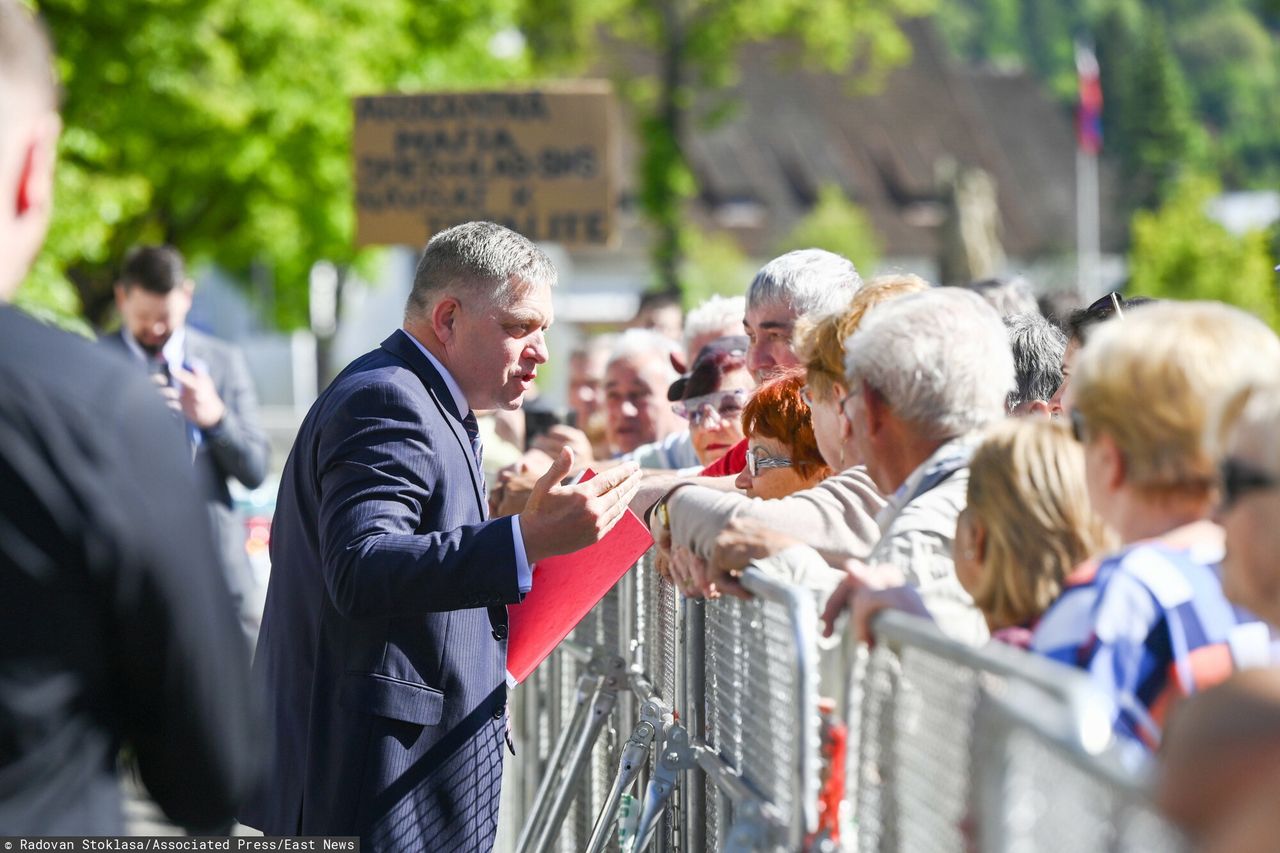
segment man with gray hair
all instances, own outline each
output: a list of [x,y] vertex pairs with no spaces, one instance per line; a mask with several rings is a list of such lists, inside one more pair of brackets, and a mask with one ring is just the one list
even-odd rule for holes
[[636,460],[643,469],[680,469],[698,464],[686,423],[675,414],[667,397],[668,388],[679,377],[671,359],[680,357],[680,348],[675,342],[651,330],[628,329],[619,338],[605,368],[604,390],[607,440],[612,450],[624,459]]
[[622,516],[639,480],[635,465],[620,465],[579,486],[558,486],[573,465],[573,451],[564,449],[539,481],[522,513],[489,519],[475,409],[517,409],[548,356],[545,333],[552,320],[551,289],[557,274],[545,254],[521,235],[492,223],[476,222],[453,227],[431,238],[418,267],[401,329],[347,367],[319,397],[301,426],[283,474],[271,542],[272,571],[254,670],[267,699],[271,770],[268,783],[241,817],[271,835],[359,835],[365,850],[490,849],[496,832],[506,713],[505,671],[508,604],[518,603],[534,582],[530,567],[545,557],[573,552],[602,538]]
[[1053,399],[1063,379],[1062,364],[1067,342],[1066,336],[1061,330],[1038,313],[1022,313],[1004,316],[1003,320],[1007,330],[1015,369],[1015,388],[1010,392],[1006,401],[1006,409],[1009,414],[1017,416],[1052,416],[1061,411],[1060,404]]
[[794,333],[797,320],[803,317],[815,317],[845,308],[862,284],[862,280],[852,262],[840,255],[820,249],[806,249],[789,252],[774,259],[759,270],[748,288],[743,326],[749,339],[748,366],[758,383],[779,370],[799,365],[800,361],[794,350]]
[[850,575],[829,601],[823,615],[829,631],[858,588],[908,586],[915,588],[942,630],[957,639],[977,643],[987,638],[986,622],[956,578],[952,550],[957,518],[966,505],[969,459],[976,444],[975,432],[1005,416],[1005,400],[1013,385],[1014,367],[1005,330],[996,312],[975,294],[958,288],[943,288],[891,301],[873,309],[845,346],[845,372],[850,392],[842,404],[868,472],[889,503],[877,519],[883,535],[862,565],[849,564]]

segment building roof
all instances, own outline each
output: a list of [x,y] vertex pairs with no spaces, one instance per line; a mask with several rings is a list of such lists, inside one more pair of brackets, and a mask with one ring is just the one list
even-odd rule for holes
[[[1075,136],[1071,115],[1028,72],[1008,73],[966,68],[950,59],[930,23],[914,21],[905,27],[915,50],[911,63],[890,73],[875,95],[856,95],[847,77],[802,68],[784,43],[749,45],[740,52],[739,78],[731,93],[736,105],[729,118],[708,129],[692,123],[686,147],[700,189],[692,214],[703,227],[732,234],[749,256],[766,257],[811,208],[822,186],[834,183],[868,213],[888,256],[936,256],[944,203],[935,175],[942,162],[985,169],[996,182],[1005,252],[1014,257],[1031,258],[1075,250]],[[1103,163],[1103,249],[1114,250],[1123,243],[1123,224],[1108,215],[1106,177],[1110,171]],[[632,197],[639,149],[634,139],[624,143],[624,198]],[[632,229],[626,228],[624,244],[635,237]]]

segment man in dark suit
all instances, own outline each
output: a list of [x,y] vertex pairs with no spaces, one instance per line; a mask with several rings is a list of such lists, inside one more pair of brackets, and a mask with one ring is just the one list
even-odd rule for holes
[[198,477],[207,501],[223,571],[250,635],[256,634],[258,589],[246,556],[244,522],[236,516],[227,482],[234,478],[248,488],[255,488],[266,478],[270,443],[259,421],[255,391],[241,350],[189,327],[186,322],[195,288],[178,250],[168,246],[141,246],[131,251],[125,259],[115,294],[122,325],[119,331],[103,337],[103,343],[148,368],[170,407],[181,418]]
[[249,706],[248,656],[214,559],[206,512],[197,495],[185,448],[153,390],[128,364],[80,338],[51,329],[7,305],[43,242],[51,209],[54,155],[60,128],[48,41],[35,21],[18,0],[0,0],[0,395],[0,835],[116,835],[124,831],[116,753],[126,742],[153,797],[172,820],[206,832],[225,828],[253,779],[254,757]]
[[639,482],[635,465],[619,466],[580,486],[557,486],[573,464],[566,450],[541,480],[521,515],[488,519],[474,409],[516,409],[548,356],[544,332],[552,320],[551,288],[556,274],[547,256],[522,236],[492,223],[470,223],[435,235],[418,265],[402,328],[346,368],[318,399],[302,425],[283,475],[271,542],[272,570],[254,674],[267,693],[272,765],[264,791],[241,813],[241,821],[273,835],[360,834],[366,850],[489,850],[496,831],[505,723],[506,604],[516,603],[535,581],[530,569],[539,559],[580,549],[602,537],[622,515]]

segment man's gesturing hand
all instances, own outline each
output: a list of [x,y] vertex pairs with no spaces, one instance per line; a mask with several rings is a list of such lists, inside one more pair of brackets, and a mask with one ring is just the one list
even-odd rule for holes
[[572,486],[559,486],[560,482],[574,466],[573,451],[566,447],[535,485],[524,510],[519,515],[526,555],[531,563],[547,557],[571,553],[599,541],[621,518],[640,484],[639,468],[632,462],[614,467],[586,482]]

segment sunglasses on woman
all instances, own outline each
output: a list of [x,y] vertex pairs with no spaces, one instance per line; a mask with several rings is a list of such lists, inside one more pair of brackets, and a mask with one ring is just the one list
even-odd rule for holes
[[792,466],[792,460],[784,457],[770,457],[761,447],[751,447],[746,454],[746,464],[749,475],[754,478],[758,476],[761,471],[774,468],[787,468]]
[[697,427],[714,415],[719,421],[732,420],[739,417],[750,394],[745,388],[725,392],[718,392],[685,399],[672,404],[672,410],[679,416],[688,420],[692,426]]
[[1221,509],[1225,510],[1230,508],[1240,499],[1252,492],[1280,487],[1280,479],[1240,460],[1229,457],[1221,462],[1219,468],[1219,483],[1221,490]]

